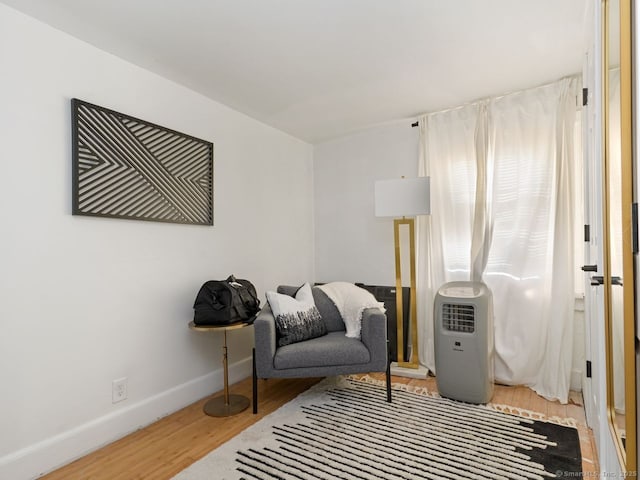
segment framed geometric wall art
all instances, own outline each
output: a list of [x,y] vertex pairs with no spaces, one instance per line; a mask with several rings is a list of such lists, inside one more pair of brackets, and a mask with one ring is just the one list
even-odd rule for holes
[[213,144],[206,141],[77,99],[72,99],[72,214],[188,224],[213,225]]

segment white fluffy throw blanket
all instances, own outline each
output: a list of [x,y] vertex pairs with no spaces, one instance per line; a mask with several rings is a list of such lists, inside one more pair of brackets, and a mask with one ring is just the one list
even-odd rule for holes
[[383,313],[386,311],[382,302],[378,302],[374,296],[366,290],[351,283],[345,282],[332,282],[318,287],[333,301],[341,315],[346,327],[346,337],[356,338],[360,338],[361,334],[361,326],[363,310],[367,308],[378,308]]

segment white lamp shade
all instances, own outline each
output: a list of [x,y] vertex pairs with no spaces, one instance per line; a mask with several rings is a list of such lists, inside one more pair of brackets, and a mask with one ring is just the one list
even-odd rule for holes
[[375,215],[378,217],[406,217],[430,214],[430,177],[408,178],[376,181],[375,186]]

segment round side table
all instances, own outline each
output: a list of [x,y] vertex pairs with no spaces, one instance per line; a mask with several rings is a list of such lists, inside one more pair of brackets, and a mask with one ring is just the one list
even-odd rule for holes
[[229,393],[228,380],[228,365],[227,342],[227,331],[240,329],[252,325],[248,323],[242,322],[227,325],[213,326],[196,325],[192,320],[188,325],[192,330],[202,332],[217,332],[221,331],[224,333],[223,352],[224,388],[224,392],[223,396],[214,398],[208,401],[204,406],[203,410],[207,415],[217,417],[224,417],[234,415],[247,409],[250,403],[249,399],[245,396]]

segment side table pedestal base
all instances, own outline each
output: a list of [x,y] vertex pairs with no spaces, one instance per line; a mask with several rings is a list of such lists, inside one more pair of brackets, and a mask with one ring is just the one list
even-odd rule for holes
[[234,415],[248,408],[250,402],[248,398],[242,395],[230,394],[228,402],[225,402],[225,396],[216,397],[208,401],[205,405],[203,410],[207,415],[217,417],[224,417]]

